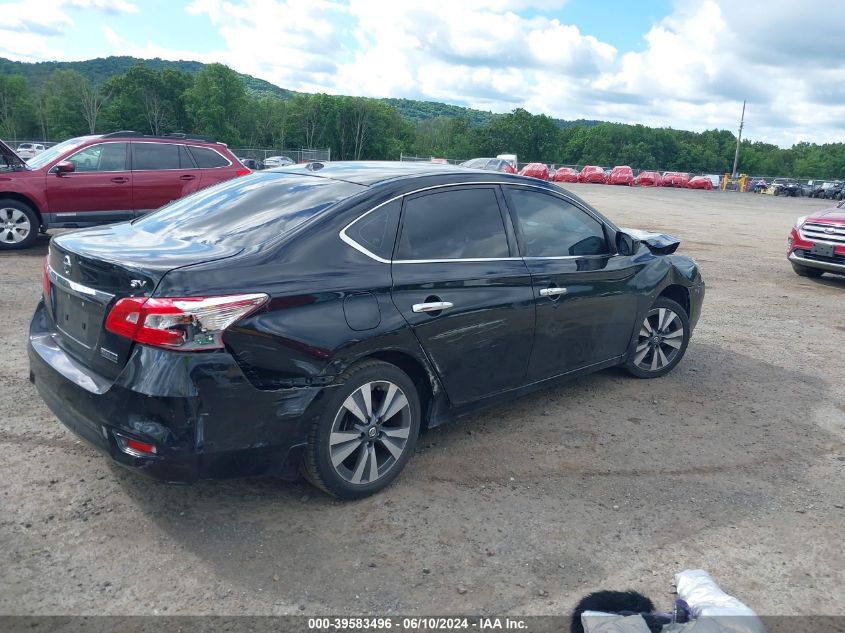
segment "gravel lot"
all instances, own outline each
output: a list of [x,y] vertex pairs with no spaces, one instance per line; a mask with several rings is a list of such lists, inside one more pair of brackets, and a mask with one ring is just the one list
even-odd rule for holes
[[650,595],[661,608],[671,605],[672,574],[686,568],[706,568],[726,590],[765,615],[845,614],[845,557],[843,553],[845,438],[845,278],[799,279],[785,260],[786,237],[796,217],[825,206],[823,201],[711,192],[575,185],[571,188],[624,226],[663,230],[684,238],[680,250],[698,260],[708,287],[704,311],[685,358],[670,376],[643,382],[614,369],[548,389],[426,434],[399,482],[377,497],[353,503],[336,502],[303,484],[260,479],[173,486],[153,482],[117,467],[66,431],[49,412],[29,383],[25,344],[28,321],[40,293],[40,273],[46,238],[32,251],[1,255],[0,332],[0,476],[3,482],[0,521],[0,614],[234,614],[465,613],[562,614],[590,590],[632,588]]

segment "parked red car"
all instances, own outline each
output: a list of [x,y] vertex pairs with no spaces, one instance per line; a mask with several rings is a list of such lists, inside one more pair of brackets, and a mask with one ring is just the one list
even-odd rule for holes
[[818,277],[827,272],[845,276],[845,200],[835,207],[819,211],[811,215],[799,218],[792,229],[788,241],[788,257],[797,275],[809,277]]
[[705,176],[696,176],[688,180],[687,187],[691,189],[696,189],[713,190],[713,185],[711,179]]
[[606,176],[603,168],[599,166],[591,166],[587,165],[582,169],[578,176],[578,182],[583,183],[591,183],[606,184]]
[[655,171],[643,171],[638,174],[635,180],[635,184],[638,186],[649,187],[653,187],[662,186],[662,177],[660,173]]
[[541,163],[529,163],[519,171],[519,175],[531,177],[546,181],[549,179],[549,174],[548,165]]
[[618,185],[633,186],[634,180],[633,172],[630,166],[617,166],[612,169],[610,176],[608,177],[607,184]]
[[662,179],[662,186],[668,187],[687,188],[690,177],[689,173],[677,172],[664,172]]
[[552,182],[557,182],[578,183],[578,172],[574,169],[566,167],[559,167],[552,178]]
[[229,150],[226,145],[209,139],[181,134],[155,137],[132,132],[116,133],[72,138],[48,149],[25,162],[0,141],[0,250],[27,248],[33,244],[39,233],[51,228],[76,228],[132,219],[207,186],[250,173]]

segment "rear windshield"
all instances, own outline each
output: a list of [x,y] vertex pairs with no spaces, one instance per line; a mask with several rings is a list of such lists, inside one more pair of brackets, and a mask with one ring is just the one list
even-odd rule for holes
[[367,188],[361,185],[301,174],[269,172],[235,178],[176,201],[155,212],[132,222],[137,228],[165,239],[175,239],[238,247],[245,247],[270,241],[338,202]]

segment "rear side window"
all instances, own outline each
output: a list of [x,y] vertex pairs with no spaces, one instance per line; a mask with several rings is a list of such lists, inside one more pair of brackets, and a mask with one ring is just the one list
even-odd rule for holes
[[189,149],[196,163],[199,168],[214,168],[227,166],[230,164],[229,161],[216,151],[212,149],[192,146]]
[[267,172],[226,181],[175,201],[160,210],[133,221],[135,226],[161,240],[173,239],[240,247],[262,244],[276,238],[337,203],[367,188],[361,185],[319,177],[275,172]]
[[135,142],[133,145],[133,170],[157,170],[180,169],[179,145],[170,143],[157,143]]
[[511,207],[516,217],[523,238],[524,256],[533,257],[586,256],[608,254],[607,244],[602,224],[584,211],[566,201],[551,195],[526,190],[509,188],[508,195]]
[[392,255],[401,207],[401,200],[395,200],[387,203],[357,220],[346,229],[346,235],[369,252],[388,261]]
[[406,199],[404,206],[402,226],[397,260],[461,259],[474,258],[501,258],[509,256],[507,239],[498,201],[494,189],[479,187],[441,191]]

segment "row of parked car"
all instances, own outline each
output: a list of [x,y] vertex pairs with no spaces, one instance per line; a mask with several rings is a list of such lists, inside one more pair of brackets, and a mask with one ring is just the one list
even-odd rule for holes
[[767,193],[775,196],[794,197],[808,197],[835,200],[842,200],[844,196],[843,191],[844,181],[827,181],[821,182],[811,180],[805,183],[789,178],[776,178],[769,182],[762,178],[754,181],[750,188],[756,193]]
[[[522,175],[546,181],[566,183],[586,183],[652,187],[657,186],[711,190],[719,187],[719,176],[692,176],[684,172],[670,172],[644,171],[635,176],[630,166],[617,166],[611,169],[595,165],[585,166],[579,171],[569,167],[551,169],[544,163],[534,162],[527,165],[517,172]],[[514,162],[500,158],[479,158],[464,162],[461,166],[511,173],[517,173]]]

